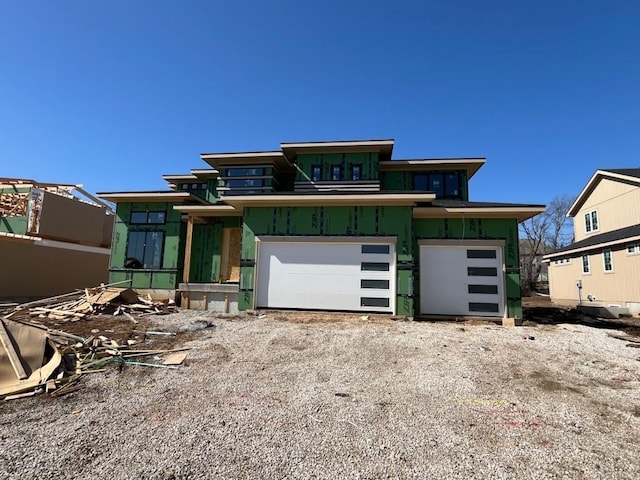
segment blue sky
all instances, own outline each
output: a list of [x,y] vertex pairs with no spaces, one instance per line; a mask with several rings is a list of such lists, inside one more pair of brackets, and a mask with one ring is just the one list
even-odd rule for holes
[[207,167],[199,158],[199,153],[277,149],[281,141],[299,141],[395,138],[394,158],[487,156],[487,163],[470,182],[471,200],[545,203],[558,194],[576,195],[597,168],[640,167],[640,1],[558,1],[308,1],[68,1],[0,2],[0,175],[66,183],[83,183],[89,192],[164,189],[161,175]]

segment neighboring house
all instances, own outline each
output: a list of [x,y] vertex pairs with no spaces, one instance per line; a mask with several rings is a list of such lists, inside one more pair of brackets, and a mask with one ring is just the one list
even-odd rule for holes
[[583,304],[627,307],[634,315],[640,313],[640,168],[629,169],[609,169],[596,171],[570,208],[568,215],[574,218],[575,242],[544,257],[549,264],[551,301],[562,304]]
[[101,197],[118,205],[109,281],[132,280],[133,288],[182,293],[183,306],[231,311],[261,308],[383,312],[413,317],[435,315],[521,317],[518,252],[518,223],[544,210],[544,206],[477,202],[469,201],[468,181],[485,162],[483,158],[392,160],[393,140],[283,143],[278,151],[211,154],[200,155],[210,168],[192,170],[189,174],[165,175],[170,191],[100,193]]
[[0,178],[0,282],[0,298],[9,299],[50,296],[69,292],[76,289],[94,286],[108,280],[108,268],[114,213],[111,207],[83,190],[80,185],[65,185],[10,178]]
[[522,238],[519,242],[520,263],[521,275],[524,275],[525,269],[532,268],[534,283],[540,285],[546,285],[548,281],[548,263],[543,261],[543,255],[553,252],[551,248],[543,244],[538,247],[538,251],[533,255],[531,241]]

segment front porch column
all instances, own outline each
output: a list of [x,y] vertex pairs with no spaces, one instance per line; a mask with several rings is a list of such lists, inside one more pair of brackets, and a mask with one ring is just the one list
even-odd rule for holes
[[184,262],[183,273],[183,283],[189,283],[190,270],[191,254],[193,233],[194,217],[190,215],[187,218],[187,226],[185,248]]

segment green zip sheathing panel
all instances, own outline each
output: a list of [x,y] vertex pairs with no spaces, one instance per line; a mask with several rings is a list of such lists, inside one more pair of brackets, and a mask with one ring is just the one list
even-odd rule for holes
[[[117,203],[111,257],[109,281],[114,282],[131,279],[133,288],[175,289],[179,280],[178,276],[179,270],[178,260],[182,253],[180,249],[180,239],[183,228],[181,221],[181,214],[173,209],[173,204],[167,203]],[[125,268],[125,263],[129,233],[134,231],[141,231],[164,232],[164,244],[162,250],[162,258],[161,267],[157,269],[137,269]],[[164,211],[166,222],[162,224],[130,224],[131,212],[148,212]]]
[[193,230],[190,267],[189,274],[189,282],[196,283],[218,283],[220,279],[221,256],[222,246],[222,236],[223,228],[241,226],[240,217],[221,217],[204,224],[195,224]]
[[[410,191],[414,190],[414,175],[428,173],[453,173],[449,171],[443,171],[433,170],[433,172],[429,171],[420,171],[416,172],[412,171],[385,171],[380,173],[381,189],[383,191]],[[460,177],[461,200],[468,201],[468,181],[466,171],[462,170],[456,172]]]
[[361,180],[378,180],[378,152],[371,152],[369,153],[338,153],[316,154],[299,154],[296,158],[296,181],[310,181],[312,177],[312,167],[319,164],[322,168],[322,181],[332,180],[332,166],[337,165],[341,166],[343,181],[352,180],[351,175],[353,165],[361,165]]
[[419,274],[419,250],[418,241],[424,239],[476,240],[476,239],[491,240],[496,239],[505,241],[504,254],[506,273],[506,283],[505,287],[507,299],[507,312],[509,317],[522,318],[522,312],[520,286],[517,219],[464,219],[456,218],[454,219],[414,219],[413,229],[414,233],[414,242],[413,246],[416,260],[414,291],[415,305],[419,306],[420,283]]
[[249,207],[244,209],[239,306],[240,310],[253,309],[255,261],[256,246],[255,237],[263,235],[276,236],[317,236],[335,237],[384,236],[396,237],[397,289],[397,315],[413,316],[414,309],[412,273],[414,269],[412,242],[412,208],[408,206],[391,206],[319,207]]
[[0,217],[0,232],[10,233],[23,235],[26,234],[27,228],[27,217],[23,216],[17,216],[15,217]]

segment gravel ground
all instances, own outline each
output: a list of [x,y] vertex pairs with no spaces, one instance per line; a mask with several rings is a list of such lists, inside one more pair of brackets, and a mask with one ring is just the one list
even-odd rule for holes
[[175,370],[133,367],[85,376],[84,389],[56,399],[44,395],[0,404],[0,479],[132,479],[277,478],[356,479],[401,478],[520,479],[525,478],[640,479],[640,351],[606,335],[612,331],[580,325],[553,325],[506,328],[491,324],[403,322],[376,316],[364,321],[355,315],[285,314],[273,312],[264,317],[222,318],[191,311],[154,319],[154,328],[176,331],[185,324],[200,319],[213,322],[215,327],[181,337],[191,349],[186,364]]

